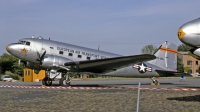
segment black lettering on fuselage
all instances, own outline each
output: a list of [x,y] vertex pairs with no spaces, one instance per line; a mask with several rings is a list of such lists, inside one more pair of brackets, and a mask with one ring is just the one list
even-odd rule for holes
[[63,47],[57,47],[57,50],[61,51],[65,51],[70,53],[74,53],[80,55],[81,54],[88,57],[93,57],[99,59],[104,59],[107,57],[105,56],[100,56],[100,55],[87,52],[82,51],[78,51],[71,49],[70,49]]

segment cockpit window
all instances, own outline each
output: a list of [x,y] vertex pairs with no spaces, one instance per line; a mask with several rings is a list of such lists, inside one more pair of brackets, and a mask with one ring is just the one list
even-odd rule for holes
[[27,40],[26,45],[30,46],[30,41],[29,43]]
[[20,44],[26,45],[30,46],[31,43],[28,41],[19,41]]
[[25,44],[27,42],[25,41],[19,41],[20,44]]

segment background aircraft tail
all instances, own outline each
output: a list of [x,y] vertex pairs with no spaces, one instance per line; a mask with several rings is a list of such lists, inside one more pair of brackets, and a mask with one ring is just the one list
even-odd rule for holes
[[177,48],[178,48],[175,44],[171,43],[170,43],[166,41],[166,42],[162,44],[154,54],[157,58],[153,60],[152,60],[148,62],[159,67],[165,70],[170,71],[175,71],[176,73],[177,69]]

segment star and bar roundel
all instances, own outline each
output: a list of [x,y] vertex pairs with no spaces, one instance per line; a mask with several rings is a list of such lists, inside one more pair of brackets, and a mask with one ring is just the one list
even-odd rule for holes
[[145,73],[146,71],[151,72],[152,72],[152,68],[147,66],[145,63],[138,63],[140,64],[135,64],[134,63],[133,68],[138,69],[139,72],[141,73]]

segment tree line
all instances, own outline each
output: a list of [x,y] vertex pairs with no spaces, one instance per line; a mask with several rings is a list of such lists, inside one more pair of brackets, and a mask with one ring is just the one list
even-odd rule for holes
[[24,65],[22,62],[19,66],[19,63],[18,65],[19,59],[9,54],[5,53],[1,56],[0,57],[0,73],[1,75],[6,73],[7,72],[15,74],[22,76],[23,74],[22,75],[23,71]]

